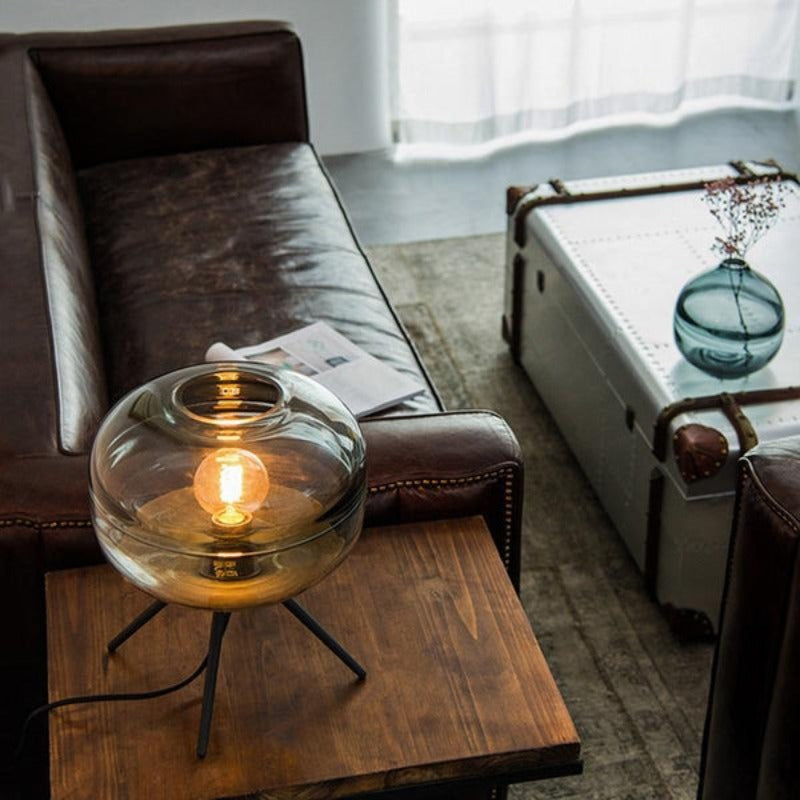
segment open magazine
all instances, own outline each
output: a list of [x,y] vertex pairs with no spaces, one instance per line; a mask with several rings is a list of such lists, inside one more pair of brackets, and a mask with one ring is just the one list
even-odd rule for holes
[[359,418],[395,405],[424,391],[425,387],[413,378],[403,374],[367,353],[323,322],[317,322],[303,328],[256,345],[234,349],[220,342],[211,345],[205,355],[206,361],[251,360],[294,371],[311,377],[336,394],[354,415]]

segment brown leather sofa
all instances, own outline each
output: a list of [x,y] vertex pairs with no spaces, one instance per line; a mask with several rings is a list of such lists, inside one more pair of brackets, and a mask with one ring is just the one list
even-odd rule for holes
[[[513,581],[518,582],[522,485],[520,453],[513,434],[501,419],[490,412],[447,412],[354,236],[334,190],[310,143],[299,38],[283,24],[242,23],[147,31],[0,36],[0,362],[3,380],[0,404],[0,654],[0,753],[11,750],[26,711],[47,699],[43,578],[46,571],[94,563],[101,559],[90,524],[87,491],[87,457],[97,425],[111,402],[153,375],[199,360],[210,341],[249,345],[316,320],[324,320],[376,356],[423,381],[428,391],[382,418],[363,422],[368,454],[368,525],[459,515],[483,514]],[[29,747],[30,797],[46,792],[46,741],[42,735]]]
[[736,513],[703,748],[699,800],[795,800],[800,797],[800,436],[754,447],[740,462]]

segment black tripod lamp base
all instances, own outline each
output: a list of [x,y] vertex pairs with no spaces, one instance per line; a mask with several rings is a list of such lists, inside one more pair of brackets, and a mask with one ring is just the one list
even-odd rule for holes
[[[199,731],[196,752],[198,758],[204,758],[207,752],[213,711],[217,679],[223,639],[231,616],[231,612],[213,612],[211,625]],[[334,654],[361,680],[366,678],[367,673],[363,666],[298,603],[293,598],[283,602],[283,606]],[[108,653],[113,653],[126,641],[164,609],[167,604],[161,601],[155,601],[140,614],[107,644]]]

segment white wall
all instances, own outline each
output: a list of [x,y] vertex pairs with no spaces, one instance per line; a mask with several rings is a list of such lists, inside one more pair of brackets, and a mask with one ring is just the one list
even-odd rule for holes
[[14,32],[54,30],[85,30],[127,27],[131,28],[178,24],[250,19],[256,20],[277,19],[291,22],[300,34],[304,50],[312,141],[323,154],[354,152],[386,147],[390,142],[387,69],[386,0],[230,0],[226,2],[210,0],[0,0],[0,30]]

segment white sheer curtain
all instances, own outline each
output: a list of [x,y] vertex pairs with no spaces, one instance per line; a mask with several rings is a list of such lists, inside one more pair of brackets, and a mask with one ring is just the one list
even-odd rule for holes
[[392,96],[393,136],[396,142],[464,145],[477,144],[525,132],[553,132],[583,121],[669,113],[691,103],[693,108],[758,102],[774,106],[788,106],[794,99],[798,41],[798,0],[394,0],[391,13],[394,53]]

